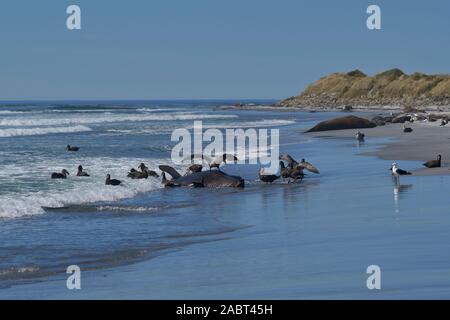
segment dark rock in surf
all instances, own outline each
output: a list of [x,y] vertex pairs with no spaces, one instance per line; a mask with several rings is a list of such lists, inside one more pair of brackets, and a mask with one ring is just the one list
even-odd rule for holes
[[345,116],[347,117],[342,117],[329,120],[321,122],[306,132],[317,132],[333,130],[355,129],[364,128],[372,128],[377,127],[375,123],[367,119],[354,116]]

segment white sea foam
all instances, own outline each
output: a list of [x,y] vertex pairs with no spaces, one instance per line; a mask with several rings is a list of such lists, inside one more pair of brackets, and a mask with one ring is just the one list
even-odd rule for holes
[[86,126],[82,125],[76,125],[78,126],[60,127],[52,127],[18,128],[14,128],[0,129],[0,137],[26,136],[39,135],[51,134],[60,133],[69,133],[82,132],[91,131],[92,129]]
[[[290,125],[296,122],[293,120],[272,120],[267,119],[258,121],[238,122],[234,122],[222,124],[202,124],[203,129],[210,129],[217,128],[215,129],[253,128],[257,129],[262,128],[274,127]],[[173,131],[175,127],[160,127],[156,128],[148,127],[137,129],[109,129],[105,131],[118,134],[160,134],[169,133]],[[184,127],[189,130],[193,129],[193,125],[189,125],[189,126]]]
[[[45,213],[43,207],[57,208],[73,205],[87,204],[99,202],[109,202],[133,197],[140,193],[161,188],[160,179],[152,178],[141,180],[133,180],[126,177],[128,171],[142,162],[146,163],[149,168],[155,169],[157,165],[168,160],[155,160],[123,158],[86,158],[66,160],[65,168],[72,174],[65,180],[53,180],[49,178],[52,171],[59,172],[62,168],[59,161],[47,159],[40,162],[35,161],[28,164],[25,171],[21,162],[0,167],[0,183],[19,183],[24,186],[19,193],[0,194],[0,218],[14,218]],[[110,173],[112,177],[123,181],[121,186],[106,186],[104,182],[106,173]],[[82,164],[92,177],[74,177],[78,164]],[[33,176],[33,182],[29,182],[29,176]]]
[[71,117],[59,117],[55,118],[41,117],[31,117],[9,118],[0,119],[0,126],[58,126],[65,125],[88,124],[104,123],[125,122],[158,121],[196,120],[207,119],[219,119],[236,118],[236,115],[214,114],[201,114],[185,112],[178,112],[180,113],[164,114],[140,114],[136,115],[122,114],[112,114],[108,116],[85,116],[79,115]]
[[5,110],[0,110],[0,115],[11,115],[22,114],[26,112],[21,111],[17,111]]
[[153,207],[133,206],[116,206],[107,205],[103,206],[100,206],[96,208],[99,211],[117,211],[136,212],[142,212],[157,211],[161,209],[157,207]]
[[139,108],[135,110],[139,112],[145,112],[143,113],[150,112],[157,112],[172,111],[176,111],[185,110],[181,108]]

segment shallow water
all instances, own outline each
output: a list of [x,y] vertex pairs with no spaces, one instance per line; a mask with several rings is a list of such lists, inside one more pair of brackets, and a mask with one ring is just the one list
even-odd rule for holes
[[[1,297],[38,298],[40,291],[45,290],[49,297],[118,298],[125,289],[127,298],[392,298],[450,297],[450,260],[447,254],[450,244],[450,221],[445,201],[449,182],[448,177],[404,177],[397,186],[388,170],[391,162],[357,154],[371,151],[385,143],[388,139],[369,139],[360,146],[353,139],[309,138],[301,134],[301,129],[337,114],[215,110],[212,105],[190,106],[175,104],[150,106],[144,108],[174,109],[161,111],[167,119],[171,113],[201,112],[215,117],[208,120],[210,125],[227,126],[274,122],[281,132],[281,151],[290,153],[298,158],[305,157],[321,169],[321,175],[310,174],[302,183],[266,185],[256,182],[258,166],[226,166],[225,171],[246,177],[247,185],[245,190],[161,189],[158,181],[131,182],[119,193],[102,186],[103,172],[93,177],[100,182],[79,181],[73,178],[61,184],[48,181],[49,169],[63,162],[74,168],[81,160],[90,171],[111,170],[118,178],[124,178],[124,169],[143,161],[153,166],[167,159],[170,151],[169,133],[142,132],[144,126],[158,131],[158,125],[168,129],[192,125],[192,120],[146,120],[138,123],[116,122],[113,129],[109,123],[88,124],[90,132],[0,138],[0,143],[7,151],[2,163],[2,211],[15,213],[0,221],[0,269]],[[81,292],[75,293],[65,290],[64,271],[68,264],[77,264],[88,273]],[[374,263],[382,268],[382,290],[376,293],[366,288],[366,267]],[[4,187],[13,171],[30,161],[25,159],[33,159],[29,174],[19,173],[8,189]],[[70,205],[68,209],[47,211],[28,209],[47,203],[51,206]],[[79,154],[73,155],[62,152],[69,139],[71,144],[83,146]],[[401,168],[412,169],[420,166],[418,162],[400,161]],[[44,281],[28,285],[16,285],[37,279]],[[67,200],[67,188],[77,195]],[[31,173],[41,179],[39,184],[30,177]],[[17,157],[18,152],[27,152],[27,157]],[[115,112],[109,105],[107,112]],[[123,149],[126,155],[116,152]],[[56,193],[57,198],[47,196]]]
[[[0,250],[0,280],[5,287],[20,281],[60,273],[64,266],[75,263],[90,269],[119,265],[150,257],[158,252],[212,238],[220,238],[222,234],[244,227],[239,224],[224,223],[215,219],[201,219],[194,214],[201,202],[194,190],[162,190],[160,179],[134,180],[126,179],[126,173],[143,161],[153,170],[160,164],[169,163],[171,147],[177,142],[171,142],[170,135],[175,128],[193,128],[193,120],[202,120],[205,128],[250,128],[296,126],[298,115],[286,113],[274,118],[272,113],[242,112],[217,109],[217,102],[177,102],[131,102],[94,104],[76,103],[3,106],[0,121],[0,147],[2,154],[0,162],[0,240],[3,244]],[[120,187],[104,186],[106,172],[125,182]],[[72,174],[65,180],[50,180],[50,172],[60,172],[64,167]],[[91,177],[76,177],[76,168],[81,164]],[[82,147],[79,152],[66,152],[65,148],[68,144]],[[235,102],[219,102],[220,104],[231,104]]]

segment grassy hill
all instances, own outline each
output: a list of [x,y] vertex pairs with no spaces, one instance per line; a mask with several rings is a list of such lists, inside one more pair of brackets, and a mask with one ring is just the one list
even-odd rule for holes
[[355,106],[400,106],[405,107],[450,106],[450,75],[429,75],[421,73],[416,73],[409,75],[398,69],[392,69],[373,76],[368,76],[359,70],[355,70],[348,73],[334,73],[327,76],[323,77],[316,82],[310,85],[299,95],[281,101],[276,105],[293,107],[297,106],[306,107],[332,107]]

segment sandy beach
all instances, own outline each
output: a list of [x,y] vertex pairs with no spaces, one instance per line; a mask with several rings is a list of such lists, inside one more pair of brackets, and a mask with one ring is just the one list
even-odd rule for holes
[[[403,124],[389,124],[372,128],[359,130],[366,134],[366,142],[372,138],[393,138],[391,141],[376,151],[362,153],[362,155],[376,156],[384,160],[400,161],[404,160],[421,161],[425,162],[436,158],[438,154],[442,154],[442,168],[408,168],[408,170],[412,170],[414,175],[450,175],[450,127],[441,127],[439,121],[434,122],[416,122],[407,126],[414,128],[412,133],[403,133]],[[358,130],[351,129],[349,130],[342,130],[328,131],[306,134],[309,136],[319,138],[340,138],[353,139]]]

